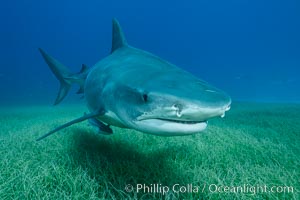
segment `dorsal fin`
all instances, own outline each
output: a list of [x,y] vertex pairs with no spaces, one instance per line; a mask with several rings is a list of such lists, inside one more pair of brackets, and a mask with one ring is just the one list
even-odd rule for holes
[[115,51],[115,50],[124,46],[127,46],[127,42],[124,35],[119,23],[116,19],[113,19],[112,24],[112,46],[111,53]]

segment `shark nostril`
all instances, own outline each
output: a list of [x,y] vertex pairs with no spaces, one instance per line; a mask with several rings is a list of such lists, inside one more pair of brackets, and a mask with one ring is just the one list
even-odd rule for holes
[[173,104],[175,105],[171,106],[177,110],[180,110],[181,112],[182,108],[182,105],[180,104]]

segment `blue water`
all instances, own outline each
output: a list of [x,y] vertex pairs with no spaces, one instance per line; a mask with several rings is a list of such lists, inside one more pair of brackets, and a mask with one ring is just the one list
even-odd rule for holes
[[[47,1],[34,0],[28,1],[15,0],[2,2],[0,10],[1,29],[0,36],[0,88],[1,94],[0,103],[45,103],[50,104],[54,102],[59,85],[36,49],[40,46],[75,72],[79,71],[82,63],[91,66],[109,53],[111,46],[111,21],[114,16],[118,19],[124,31],[130,45],[149,51],[179,66],[229,93],[234,100],[274,102],[300,102],[300,3],[296,0],[281,1],[277,0],[259,0],[255,1],[237,0],[232,1],[210,0],[177,1],[173,0],[163,1],[156,0],[148,1],[133,0],[129,1],[103,1],[99,0],[79,1],[61,1],[57,0]],[[70,102],[78,97],[70,95],[64,102]]]

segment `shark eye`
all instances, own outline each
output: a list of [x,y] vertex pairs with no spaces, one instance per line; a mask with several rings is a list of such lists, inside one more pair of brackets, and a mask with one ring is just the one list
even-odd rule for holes
[[147,102],[148,100],[148,95],[146,94],[144,94],[142,95],[144,102]]

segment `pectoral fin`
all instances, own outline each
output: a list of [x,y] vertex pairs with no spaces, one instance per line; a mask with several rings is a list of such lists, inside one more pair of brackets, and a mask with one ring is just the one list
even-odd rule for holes
[[94,112],[92,113],[86,114],[83,116],[66,123],[54,129],[42,136],[37,139],[36,141],[39,141],[49,136],[58,131],[68,127],[76,123],[78,123],[88,119],[93,118],[100,115],[103,115],[104,112]]

